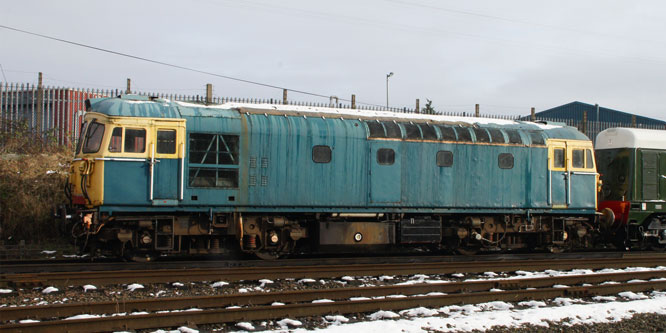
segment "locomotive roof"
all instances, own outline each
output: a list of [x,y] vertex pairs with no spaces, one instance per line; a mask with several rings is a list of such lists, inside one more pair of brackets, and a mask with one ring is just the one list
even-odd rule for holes
[[596,141],[596,149],[630,148],[666,149],[666,131],[662,130],[641,129],[631,128],[610,128],[598,133]]
[[369,121],[377,120],[382,121],[404,121],[438,123],[468,126],[499,127],[509,127],[526,130],[542,130],[547,133],[549,138],[556,138],[588,140],[584,135],[573,128],[561,123],[537,123],[531,122],[488,118],[436,115],[413,113],[401,113],[386,111],[377,111],[319,107],[273,104],[228,103],[212,105],[208,105],[154,98],[144,96],[124,95],[117,98],[101,98],[88,100],[94,111],[113,116],[182,118],[187,117],[215,117],[238,118],[241,113],[275,115],[355,119]]

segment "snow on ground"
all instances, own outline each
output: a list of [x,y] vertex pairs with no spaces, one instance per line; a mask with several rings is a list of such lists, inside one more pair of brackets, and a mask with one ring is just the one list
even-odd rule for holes
[[127,290],[132,291],[139,289],[143,289],[144,287],[143,285],[134,283],[127,286]]
[[43,290],[42,291],[43,294],[48,294],[59,291],[59,290],[60,289],[50,286],[48,287]]
[[6,294],[11,293],[14,291],[11,289],[0,289],[0,294]]
[[96,290],[97,288],[96,286],[88,284],[87,284],[83,286],[84,292],[86,292],[90,290]]

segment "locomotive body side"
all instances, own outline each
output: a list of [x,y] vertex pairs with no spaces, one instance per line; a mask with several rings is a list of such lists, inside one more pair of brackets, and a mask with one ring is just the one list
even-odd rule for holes
[[626,246],[635,245],[647,247],[657,244],[663,246],[666,242],[666,131],[655,130],[620,128],[615,128],[602,131],[597,137],[596,149],[599,171],[602,175],[603,186],[600,195],[600,210],[608,208],[612,211],[615,218],[615,223],[614,227],[621,231],[618,235]]
[[190,253],[217,253],[239,250],[267,258],[299,251],[340,250],[423,246],[436,249],[509,249],[531,247],[567,248],[589,246],[595,223],[597,175],[589,139],[574,129],[567,126],[474,118],[415,115],[333,109],[315,109],[286,106],[226,105],[208,106],[131,96],[90,101],[81,146],[72,164],[71,187],[71,208],[76,211],[72,234],[89,242],[82,246],[121,254]]

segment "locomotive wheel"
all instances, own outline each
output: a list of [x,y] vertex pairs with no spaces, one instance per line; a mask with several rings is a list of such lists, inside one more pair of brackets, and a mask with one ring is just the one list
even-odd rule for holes
[[457,248],[456,250],[459,254],[467,256],[471,256],[475,255],[479,252],[479,248],[471,248],[467,247],[469,248]]
[[276,260],[280,258],[282,256],[278,253],[274,252],[263,251],[259,251],[261,252],[255,252],[255,254],[259,259],[271,261],[269,260]]

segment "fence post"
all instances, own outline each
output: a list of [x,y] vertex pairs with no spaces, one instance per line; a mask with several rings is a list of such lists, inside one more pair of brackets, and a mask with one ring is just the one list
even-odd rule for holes
[[587,111],[583,111],[583,117],[581,125],[580,124],[581,129],[580,130],[583,134],[587,135],[587,127],[588,115]]
[[475,117],[479,117],[480,113],[480,106],[481,105],[477,104],[475,106]]
[[632,115],[631,126],[635,128],[636,126],[637,121],[636,120],[636,115]]
[[420,100],[418,99],[416,99],[415,106],[415,112],[417,113],[421,113],[420,106]]
[[207,85],[206,83],[206,93],[205,104],[207,105],[212,104],[212,84],[208,83]]
[[531,114],[530,118],[532,122],[536,121],[535,108],[536,107],[532,107],[531,110]]
[[287,89],[283,89],[283,97],[282,104],[286,105],[287,103],[288,98],[287,95],[288,97]]
[[38,72],[38,79],[37,102],[37,111],[36,128],[38,133],[42,133],[43,107],[43,99],[44,95],[43,86],[43,77],[42,72]]
[[356,109],[356,98],[355,94],[352,94],[351,97],[351,107],[352,109]]
[[126,92],[124,93],[129,94],[131,93],[131,79],[129,78],[127,78],[126,88]]

